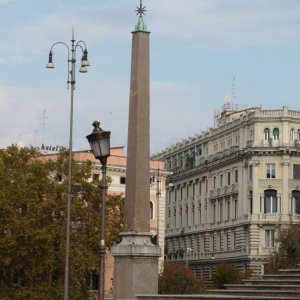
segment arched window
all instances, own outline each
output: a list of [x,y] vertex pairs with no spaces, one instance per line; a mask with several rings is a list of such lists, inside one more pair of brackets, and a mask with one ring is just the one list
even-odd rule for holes
[[265,128],[264,131],[264,140],[269,140],[270,136],[270,129],[269,128]]
[[154,217],[154,210],[152,201],[150,201],[150,219],[152,220]]
[[273,131],[273,139],[275,140],[279,140],[279,129],[278,128],[274,128]]
[[295,140],[295,130],[292,128],[290,131],[290,140],[293,141]]
[[266,214],[273,213],[277,213],[277,191],[273,189],[269,189],[264,191],[264,213]]
[[292,209],[292,213],[296,214],[300,214],[300,191],[298,190],[293,190],[292,193],[292,197],[291,201],[292,201],[291,205]]

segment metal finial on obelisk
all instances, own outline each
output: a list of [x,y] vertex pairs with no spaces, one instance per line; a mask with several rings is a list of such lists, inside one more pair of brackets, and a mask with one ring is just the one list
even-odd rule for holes
[[141,18],[144,14],[145,16],[145,12],[148,10],[144,9],[147,7],[143,6],[142,0],[140,0],[140,6],[137,6],[137,10],[136,11],[138,16],[139,14]]
[[141,31],[148,32],[146,23],[144,23],[143,16],[144,15],[146,14],[146,7],[143,5],[142,0],[140,0],[140,4],[135,11],[136,11],[139,16],[138,22],[135,27],[135,31]]

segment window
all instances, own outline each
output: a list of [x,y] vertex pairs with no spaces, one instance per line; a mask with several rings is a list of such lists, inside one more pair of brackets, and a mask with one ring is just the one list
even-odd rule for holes
[[298,164],[294,164],[293,167],[293,179],[300,179],[300,165]]
[[274,128],[273,131],[273,139],[275,140],[279,140],[279,129],[278,128]]
[[223,185],[223,174],[221,174],[220,177],[220,187],[224,186]]
[[300,129],[298,129],[297,134],[297,138],[299,142],[300,140]]
[[272,213],[277,213],[277,191],[275,190],[269,189],[271,190],[265,190],[264,195],[264,212],[265,214]]
[[238,201],[236,200],[234,200],[234,219],[237,219],[238,213]]
[[126,177],[122,177],[124,176],[120,177],[120,184],[125,184],[126,182]]
[[220,202],[219,207],[220,210],[219,215],[219,221],[222,222],[223,222],[223,204],[224,203]]
[[292,129],[290,129],[290,140],[293,141],[295,140],[295,131],[292,127]]
[[274,230],[269,230],[269,229],[267,230],[266,228],[265,233],[265,247],[269,248],[273,248],[274,246]]
[[189,216],[189,208],[187,205],[185,209],[186,217],[186,226],[188,226]]
[[151,200],[150,203],[150,218],[151,220],[154,219],[154,213],[153,204]]
[[198,208],[199,212],[199,223],[200,225],[202,221],[201,214],[201,205],[200,203]]
[[300,214],[300,191],[296,190],[295,190],[293,191],[292,192],[292,204],[291,202],[292,212],[294,214]]
[[235,183],[238,183],[238,170],[235,170]]
[[231,183],[231,174],[229,171],[227,174],[227,185],[230,185]]
[[202,191],[202,183],[200,179],[198,184],[199,190],[199,195],[201,195]]
[[248,197],[249,201],[249,213],[252,214],[253,212],[253,191],[249,191],[249,197],[248,195],[249,199]]
[[215,201],[212,205],[212,223],[215,223],[216,221],[216,205]]
[[264,140],[269,140],[270,136],[270,132],[269,128],[265,128],[264,131]]
[[214,176],[213,183],[213,187],[215,190],[216,186],[216,176]]
[[230,201],[227,201],[227,217],[226,215],[228,221],[230,218]]
[[195,221],[195,205],[192,205],[192,225],[194,225]]
[[182,225],[182,207],[180,207],[179,212],[179,227],[182,227],[183,223]]
[[92,273],[90,276],[90,280],[89,285],[91,290],[98,290],[99,276],[97,273]]
[[275,163],[267,163],[266,166],[266,178],[276,178],[275,173]]

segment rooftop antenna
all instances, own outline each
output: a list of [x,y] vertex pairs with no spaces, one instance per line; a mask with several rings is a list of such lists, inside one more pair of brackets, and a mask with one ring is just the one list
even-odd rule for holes
[[45,140],[44,142],[45,134],[45,129],[48,117],[46,113],[46,112],[45,108],[43,111],[43,115],[42,130],[42,143],[44,146]]
[[232,83],[232,100],[235,104],[236,94],[236,81],[235,76],[233,76]]

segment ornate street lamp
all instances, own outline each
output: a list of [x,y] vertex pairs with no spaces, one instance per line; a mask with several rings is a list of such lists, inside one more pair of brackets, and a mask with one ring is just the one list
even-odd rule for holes
[[100,249],[99,253],[100,257],[100,261],[98,291],[98,300],[104,300],[105,286],[104,288],[105,272],[105,206],[106,190],[107,190],[106,181],[107,159],[110,155],[110,133],[112,132],[102,130],[100,127],[100,122],[94,121],[93,123],[94,129],[92,133],[86,137],[88,141],[96,159],[99,159],[102,165],[102,183],[101,187],[102,191],[101,214],[101,230]]
[[68,161],[68,189],[67,193],[68,197],[67,202],[66,242],[65,268],[64,291],[64,300],[68,300],[69,288],[69,263],[70,241],[70,222],[72,190],[72,148],[73,140],[72,142],[73,132],[73,105],[75,85],[75,76],[76,56],[76,52],[78,48],[82,51],[81,66],[79,72],[83,73],[87,73],[87,68],[90,64],[88,60],[88,53],[85,42],[81,40],[76,43],[73,31],[72,35],[71,48],[64,42],[56,42],[51,46],[49,54],[49,59],[46,68],[50,69],[54,69],[53,56],[53,50],[54,46],[60,44],[64,45],[67,49],[68,57],[68,74],[67,87],[71,86],[70,112],[70,127],[69,138]]

